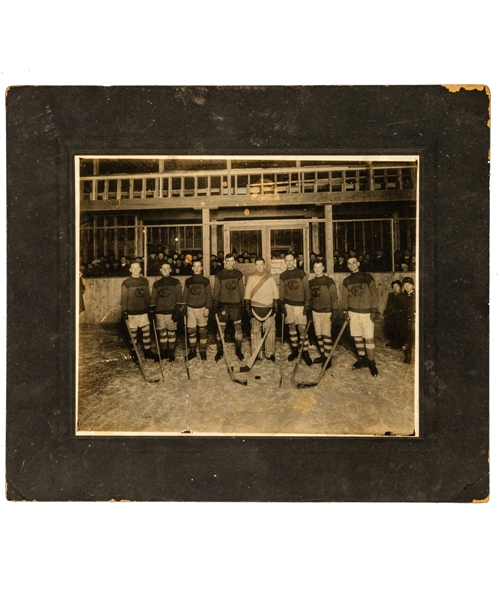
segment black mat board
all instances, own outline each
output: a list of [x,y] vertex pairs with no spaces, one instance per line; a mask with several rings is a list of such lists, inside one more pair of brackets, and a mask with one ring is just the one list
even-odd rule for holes
[[[40,87],[11,87],[6,96],[7,130],[7,349],[7,425],[6,442],[7,496],[9,500],[66,501],[110,500],[153,501],[313,501],[469,502],[486,500],[489,494],[488,435],[489,117],[489,95],[486,89],[451,90],[445,86],[301,87]],[[418,154],[421,160],[420,181],[420,438],[312,438],[76,437],[73,432],[75,387],[75,243],[74,158],[75,154],[339,154]]]

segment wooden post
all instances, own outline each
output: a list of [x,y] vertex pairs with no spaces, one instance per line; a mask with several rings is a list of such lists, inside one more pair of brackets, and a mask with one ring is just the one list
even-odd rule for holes
[[325,223],[326,261],[326,273],[333,273],[333,254],[334,250],[333,243],[333,218],[332,205],[325,205]]
[[139,243],[139,230],[138,226],[139,222],[137,215],[134,215],[134,257],[138,256],[139,255],[138,251]]
[[311,224],[312,236],[312,244],[313,252],[317,255],[319,252],[319,226],[318,221],[314,219]]
[[[141,255],[143,256],[144,262],[143,261],[144,267],[143,266],[144,271],[143,273],[145,277],[147,274],[148,259],[147,242],[147,226],[142,227],[143,238],[141,238],[143,244],[143,248],[144,250]],[[142,225],[142,220],[141,223]]]
[[114,230],[113,249],[115,257],[115,261],[118,257],[118,230],[117,226],[118,220],[116,216],[114,218]]
[[373,163],[371,161],[368,163],[369,175],[369,189],[371,193],[375,190],[374,173],[373,167]]
[[103,221],[103,252],[104,256],[108,257],[108,237],[107,232],[108,218],[104,216]]
[[205,272],[206,276],[210,274],[210,224],[209,226],[210,218],[210,210],[207,208],[202,208],[202,219],[203,241],[203,257]]
[[217,241],[218,240],[217,235],[217,225],[211,225],[211,254],[213,254],[217,255],[218,250],[218,246]]
[[92,261],[96,258],[97,248],[97,242],[96,235],[97,237],[96,222],[96,216],[93,216],[92,220],[93,220],[92,242]]

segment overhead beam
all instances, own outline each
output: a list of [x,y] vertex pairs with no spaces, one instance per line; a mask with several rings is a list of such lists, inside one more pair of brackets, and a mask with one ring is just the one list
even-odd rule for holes
[[109,200],[89,201],[82,201],[80,208],[84,211],[134,210],[141,209],[161,209],[176,208],[209,209],[261,206],[271,207],[315,204],[322,205],[330,204],[380,202],[391,201],[416,201],[416,190],[385,190],[383,191],[323,192],[302,194],[264,194],[248,196],[244,195],[227,197],[215,196],[164,198],[148,198],[122,199],[118,201]]

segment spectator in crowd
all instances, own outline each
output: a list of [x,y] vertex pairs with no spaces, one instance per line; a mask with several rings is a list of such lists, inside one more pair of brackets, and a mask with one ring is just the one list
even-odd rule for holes
[[345,258],[343,256],[339,256],[338,261],[336,265],[334,265],[334,272],[347,272],[348,270],[346,264]]
[[365,272],[372,270],[373,266],[371,256],[368,252],[365,255],[360,258],[360,270],[363,271],[367,271]]
[[378,272],[387,272],[391,270],[391,266],[389,257],[387,256],[382,248],[379,248],[377,251],[376,256],[373,267],[374,270]]
[[397,272],[401,272],[402,270],[402,254],[400,250],[399,249],[395,251],[394,256],[394,271]]
[[181,275],[185,276],[192,275],[193,272],[192,267],[192,255],[188,254],[186,254],[180,268],[180,271]]
[[120,260],[120,264],[117,269],[117,275],[121,277],[127,276],[127,273],[129,273],[129,269],[130,267],[128,263],[127,265],[127,260],[126,256],[122,256]]
[[402,346],[401,313],[402,284],[400,280],[394,280],[391,284],[392,291],[388,295],[386,307],[384,313],[385,333],[389,340],[385,347],[400,349]]
[[407,365],[411,363],[412,350],[415,340],[415,323],[416,301],[415,287],[413,278],[408,276],[403,278],[402,282],[403,286],[403,292],[401,300],[401,315],[404,361]]

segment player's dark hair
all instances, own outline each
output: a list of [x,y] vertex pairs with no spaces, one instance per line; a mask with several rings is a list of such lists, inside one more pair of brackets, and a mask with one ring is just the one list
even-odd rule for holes
[[265,260],[262,256],[259,256],[255,257],[255,262],[260,261],[262,261],[265,265]]

